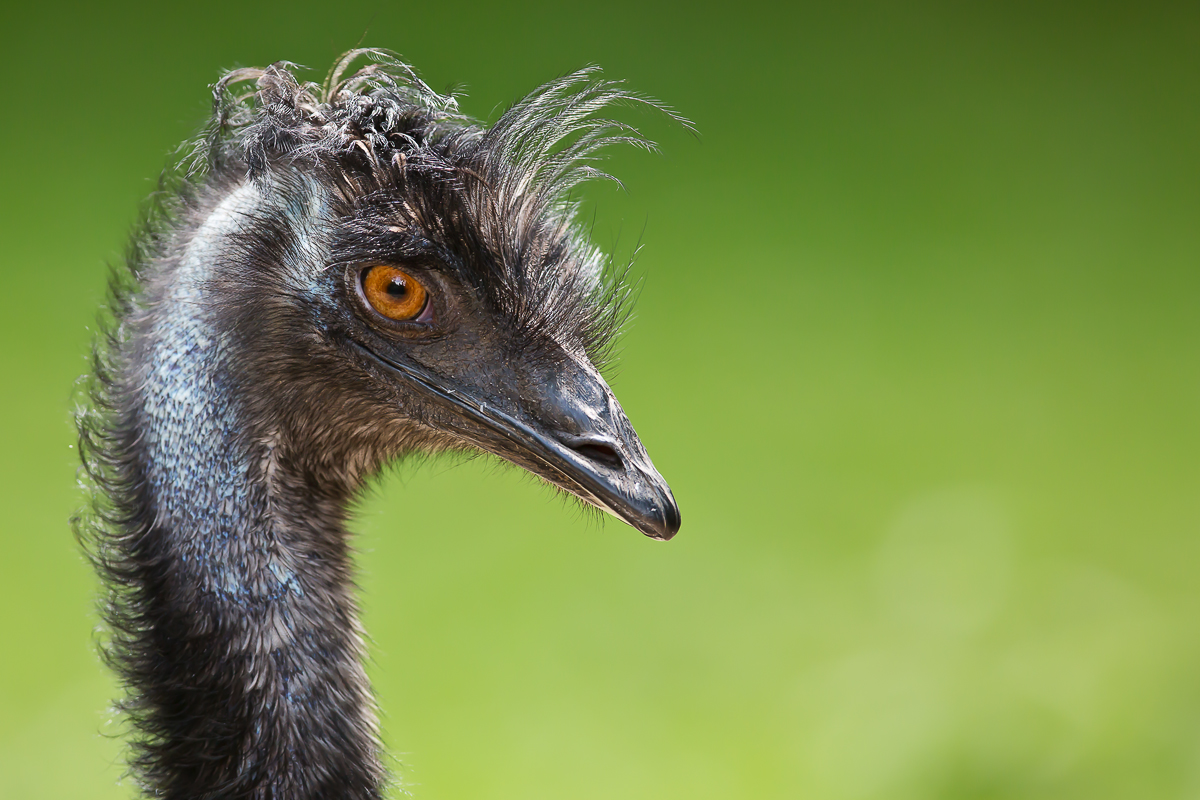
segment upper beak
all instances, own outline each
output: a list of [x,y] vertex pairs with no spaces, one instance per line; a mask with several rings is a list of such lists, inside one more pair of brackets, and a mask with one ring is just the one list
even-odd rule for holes
[[612,392],[597,371],[589,365],[573,362],[563,368],[518,380],[520,385],[500,386],[499,396],[488,402],[469,389],[450,386],[446,380],[407,360],[392,360],[363,347],[371,357],[450,411],[438,426],[480,448],[512,462],[622,520],[651,538],[668,541],[681,528],[680,510],[664,478],[656,471],[639,439]]

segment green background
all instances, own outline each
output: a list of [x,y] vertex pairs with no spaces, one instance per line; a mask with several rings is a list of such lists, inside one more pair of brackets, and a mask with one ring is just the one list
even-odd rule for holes
[[796,11],[783,4],[281,4],[201,3],[111,7],[40,2],[0,11],[4,97],[0,110],[0,455],[0,798],[130,798],[108,705],[116,689],[94,652],[96,584],[66,525],[80,499],[69,412],[106,278],[169,151],[204,121],[210,84],[223,68],[287,59],[323,70],[357,41],[398,50],[436,88],[465,84],[464,110],[486,119],[541,82],[592,61],[696,121],[699,139],[652,116],[637,117],[665,154],[614,153],[609,165],[629,188],[592,187],[596,240],[626,258],[641,241],[637,272],[647,278],[614,386],[683,509],[683,531],[660,545],[615,522],[598,525],[522,474],[484,462],[404,467],[370,491],[357,522],[364,614],[387,745],[415,798],[1200,798],[1200,6],[1084,3],[840,4]]

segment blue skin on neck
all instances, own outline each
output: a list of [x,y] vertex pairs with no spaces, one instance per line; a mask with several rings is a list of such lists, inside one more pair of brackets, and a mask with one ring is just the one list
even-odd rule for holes
[[230,237],[259,201],[259,192],[249,183],[229,194],[199,227],[175,267],[169,270],[157,316],[172,323],[159,326],[146,359],[147,373],[142,390],[147,481],[157,502],[158,517],[163,528],[173,532],[180,560],[199,591],[233,601],[267,601],[289,591],[301,592],[292,569],[271,551],[270,519],[266,518],[266,491],[245,437],[230,372],[228,342],[213,327],[207,305],[213,273],[226,255]]
[[[344,563],[313,563],[306,530],[292,526],[279,509],[295,510],[294,502],[279,497],[273,478],[274,443],[271,430],[250,430],[238,387],[245,384],[233,345],[214,320],[213,287],[233,257],[237,234],[269,201],[255,184],[246,184],[228,194],[197,228],[176,262],[153,279],[148,292],[158,324],[144,332],[139,400],[143,434],[142,467],[155,508],[155,530],[171,560],[169,595],[181,630],[214,636],[212,647],[222,650],[205,669],[259,693],[261,699],[246,706],[263,717],[252,725],[269,740],[271,728],[328,740],[311,709],[332,702],[326,697],[332,690],[347,707],[346,721],[368,720],[365,680],[358,662],[359,646],[348,585],[337,585]],[[298,247],[307,247],[305,230],[319,204],[278,201],[294,225]],[[303,289],[316,292],[315,275],[295,276]]]

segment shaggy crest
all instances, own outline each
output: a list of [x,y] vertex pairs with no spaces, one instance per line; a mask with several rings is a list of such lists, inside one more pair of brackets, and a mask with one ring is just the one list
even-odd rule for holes
[[[620,81],[601,80],[599,68],[587,67],[546,84],[516,103],[488,129],[459,112],[455,98],[437,93],[391,53],[376,48],[349,51],[335,64],[322,84],[298,81],[292,63],[232,70],[214,85],[214,114],[207,133],[185,168],[190,178],[241,171],[256,179],[287,167],[319,170],[329,184],[338,186],[348,210],[377,212],[377,225],[362,232],[373,235],[395,229],[398,221],[446,255],[458,278],[467,282],[530,333],[574,343],[596,363],[604,363],[628,312],[631,288],[624,283],[628,268],[612,271],[610,259],[583,236],[576,221],[579,205],[571,194],[582,182],[598,179],[620,182],[597,166],[606,145],[625,144],[653,152],[657,146],[629,124],[601,115],[612,106],[629,105],[654,109],[692,130],[691,123],[657,101],[625,89]],[[350,73],[353,63],[365,58],[372,63]]]

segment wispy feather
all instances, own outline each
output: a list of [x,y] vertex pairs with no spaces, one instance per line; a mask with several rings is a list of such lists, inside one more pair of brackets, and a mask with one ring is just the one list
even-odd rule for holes
[[[690,123],[661,103],[626,89],[622,82],[602,79],[599,68],[587,67],[546,84],[511,106],[490,128],[460,113],[455,97],[435,92],[407,65],[385,50],[357,49],[341,57],[321,84],[298,81],[296,66],[288,62],[231,71],[214,86],[214,118],[190,168],[192,176],[242,169],[254,179],[294,166],[322,170],[331,183],[341,186],[348,204],[388,203],[389,194],[404,199],[391,206],[424,233],[471,262],[477,288],[533,335],[540,332],[578,343],[596,362],[604,360],[620,322],[628,293],[621,280],[626,270],[606,270],[609,260],[576,226],[579,205],[572,195],[581,183],[594,179],[617,180],[598,167],[604,147],[623,144],[654,151],[656,145],[632,126],[604,114],[621,105],[652,109],[691,129]],[[364,59],[370,63],[352,71],[351,66]]]

